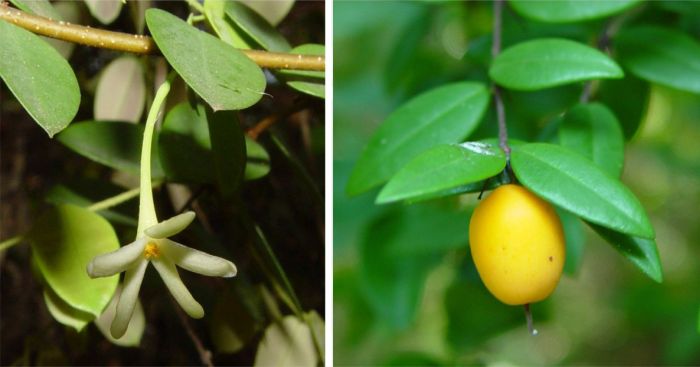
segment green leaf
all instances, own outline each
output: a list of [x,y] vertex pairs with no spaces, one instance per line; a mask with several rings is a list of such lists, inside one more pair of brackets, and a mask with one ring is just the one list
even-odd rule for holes
[[564,267],[564,272],[570,275],[574,275],[578,270],[583,255],[583,251],[586,243],[586,239],[582,224],[578,218],[566,211],[557,208],[557,213],[561,221],[565,236],[566,246],[566,257]]
[[91,14],[103,24],[107,25],[110,24],[116,20],[120,13],[123,5],[125,2],[121,0],[85,0],[85,4],[86,4]]
[[126,333],[122,337],[115,339],[111,334],[110,327],[116,313],[116,309],[119,297],[121,293],[121,285],[120,285],[105,310],[94,322],[98,329],[108,341],[116,345],[124,347],[135,347],[139,346],[145,329],[145,316],[141,302],[138,298],[131,318],[128,324]]
[[134,122],[138,122],[144,109],[145,101],[145,86],[142,66],[138,59],[132,56],[122,56],[111,62],[105,69],[100,77],[95,95],[94,108],[94,119],[99,120],[112,120]]
[[699,307],[698,314],[698,320],[697,329],[700,334],[700,309]]
[[509,0],[511,7],[521,15],[530,19],[544,22],[555,23],[563,23],[583,21],[605,17],[621,12],[637,4],[641,0],[592,1],[588,2],[576,0],[539,1],[523,0]]
[[[139,175],[140,155],[143,136],[144,126],[124,122],[86,121],[73,124],[56,137],[60,142],[79,154],[94,161],[112,168]],[[154,179],[163,178],[163,171],[157,158],[157,151],[154,150],[152,160],[152,175]]]
[[223,297],[219,296],[212,312],[209,324],[209,330],[211,339],[219,353],[236,353],[245,347],[260,330],[262,326],[248,310],[243,301],[238,297],[234,297],[225,292]]
[[[204,106],[198,104],[197,109],[192,108],[189,103],[183,102],[172,108],[166,116],[159,134],[159,158],[168,179],[180,182],[195,183],[213,183],[216,179],[216,175],[209,137],[209,131]],[[270,169],[270,158],[268,153],[260,144],[245,136],[247,157],[245,168],[245,180],[252,180],[266,176]]]
[[28,31],[4,21],[0,22],[0,76],[17,99],[36,122],[47,132],[50,137],[62,130],[69,124],[77,113],[81,98],[79,86],[74,73],[67,61],[52,47],[37,36]]
[[636,28],[624,29],[615,37],[615,47],[623,66],[633,74],[645,80],[682,90],[696,93],[700,93],[700,43],[686,34],[670,29],[654,26],[641,26]]
[[651,239],[655,237],[653,228],[640,202],[620,181],[608,175],[583,156],[556,145],[544,143],[534,143],[513,147],[511,158],[512,167],[519,181],[525,186],[543,198],[562,208],[591,222],[628,234]]
[[281,320],[274,321],[265,331],[256,352],[254,366],[316,366],[318,363],[318,355],[315,348],[312,337],[311,330],[307,324],[294,315],[284,316]]
[[49,288],[45,288],[43,292],[44,300],[48,310],[52,317],[61,324],[72,327],[79,332],[91,321],[95,318],[95,316],[72,307],[64,301]]
[[469,135],[477,126],[486,109],[489,96],[487,89],[480,83],[465,82],[445,85],[428,91],[413,98],[394,111],[378,128],[363,151],[348,181],[347,194],[357,195],[385,182],[415,156],[438,144],[457,143]]
[[588,223],[597,233],[614,247],[619,252],[629,260],[643,272],[655,281],[659,283],[663,282],[662,268],[657,247],[655,240],[636,237],[615,231],[592,223]]
[[446,145],[439,145],[417,156],[400,170],[388,183],[379,194],[376,203],[385,203],[429,195],[434,193],[458,188],[467,184],[475,183],[496,175],[504,169],[506,164],[505,155],[501,149],[494,145],[477,142],[467,142],[462,144]]
[[630,140],[638,130],[648,106],[650,97],[650,84],[632,75],[628,75],[624,78],[615,80],[606,80],[601,83],[597,96],[602,103],[608,106],[621,123],[625,139]]
[[[321,98],[325,98],[325,82],[323,78],[325,77],[325,72],[321,71],[303,71],[281,70],[279,73],[286,81],[289,86],[294,89],[307,94]],[[318,44],[305,44],[296,47],[288,52],[288,53],[307,55],[325,55],[325,46]]]
[[214,37],[193,27],[170,13],[157,9],[148,9],[146,13],[146,22],[156,44],[167,60],[191,88],[212,106],[213,110],[236,110],[246,108],[256,103],[262,97],[266,82],[262,71],[253,61],[238,50]]
[[622,78],[624,73],[614,61],[600,51],[586,45],[571,40],[551,38],[542,38],[520,43],[510,47],[501,53],[493,62],[489,70],[489,75],[496,83],[510,89],[521,90],[535,90],[553,87],[586,80],[609,78]]
[[57,21],[64,20],[60,14],[52,5],[49,0],[10,0],[11,3],[15,5],[18,9],[34,14],[52,19]]
[[559,140],[561,145],[588,158],[602,170],[611,176],[617,178],[621,176],[624,160],[624,137],[619,122],[607,107],[599,103],[577,105],[567,112],[559,126]]
[[210,26],[219,37],[223,41],[239,49],[251,49],[252,40],[246,40],[236,31],[234,22],[225,14],[225,7],[228,0],[205,0],[203,5],[204,9],[204,13]]
[[292,48],[287,41],[268,21],[255,11],[244,4],[230,1],[225,4],[225,12],[236,25],[240,29],[260,46],[266,50],[277,52],[287,52]]
[[295,3],[295,0],[260,1],[254,0],[241,0],[241,2],[246,5],[266,19],[271,25],[276,25],[280,23],[289,12]]
[[224,111],[214,112],[207,108],[206,113],[213,156],[213,161],[215,169],[218,187],[224,197],[229,197],[238,190],[243,180],[246,164],[246,145],[243,131],[240,125],[236,111]]
[[86,269],[90,260],[98,255],[113,251],[119,248],[119,242],[111,225],[99,215],[74,205],[65,204],[52,207],[35,222],[27,237],[31,245],[36,263],[47,283],[56,294],[71,307],[98,317],[114,294],[119,279],[119,275],[96,279],[89,278]]

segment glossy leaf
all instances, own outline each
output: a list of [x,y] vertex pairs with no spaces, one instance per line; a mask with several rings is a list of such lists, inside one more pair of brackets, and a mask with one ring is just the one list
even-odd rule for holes
[[624,137],[619,122],[607,107],[599,103],[577,105],[567,112],[559,126],[559,140],[561,145],[588,158],[602,170],[611,176],[617,178],[621,176],[624,160]]
[[64,325],[72,327],[79,332],[91,321],[96,317],[92,315],[74,308],[69,305],[54,293],[50,288],[46,288],[43,292],[44,301],[50,314],[55,320]]
[[97,255],[113,251],[119,248],[119,242],[110,224],[100,216],[86,209],[66,204],[52,207],[36,221],[28,236],[37,265],[47,283],[56,294],[71,307],[98,317],[107,305],[115,292],[119,278],[118,275],[96,279],[89,278],[86,269],[89,262]]
[[318,362],[318,356],[312,339],[310,327],[296,316],[289,315],[284,317],[280,320],[273,322],[265,331],[256,352],[254,366],[316,366]]
[[242,128],[238,119],[237,112],[233,111],[224,111],[214,112],[208,109],[206,113],[212,150],[213,160],[219,191],[227,198],[237,191],[243,181],[246,163],[246,144]]
[[243,0],[239,1],[246,5],[266,19],[271,25],[275,26],[281,22],[289,12],[295,3],[295,0],[260,1],[254,0]]
[[458,188],[467,184],[475,183],[496,175],[504,169],[506,164],[505,155],[501,149],[496,146],[484,143],[474,142],[461,143],[463,144],[445,145],[439,145],[417,156],[401,169],[388,183],[380,193],[377,199],[377,203],[384,203],[424,196],[443,191]]
[[216,110],[236,110],[246,108],[256,103],[262,97],[266,82],[262,71],[253,61],[238,50],[214,37],[193,27],[170,13],[157,9],[148,9],[146,13],[146,21],[150,31],[158,47],[168,61],[189,86]]
[[104,311],[94,322],[98,329],[108,341],[116,345],[124,347],[135,347],[139,346],[145,329],[145,314],[141,302],[137,298],[133,314],[129,322],[126,333],[121,337],[116,339],[111,335],[110,328],[116,312],[117,302],[121,293],[121,284],[116,291],[114,296]]
[[560,146],[544,143],[535,143],[513,147],[511,161],[514,172],[520,182],[541,197],[564,209],[589,221],[628,234],[651,239],[655,237],[654,231],[644,209],[632,192],[616,179],[608,175],[584,157]]
[[660,284],[663,280],[662,268],[657,247],[655,240],[636,237],[614,231],[596,224],[588,223],[597,233],[614,247],[619,252],[647,275]]
[[62,130],[70,123],[76,114],[80,103],[80,91],[76,77],[67,61],[52,47],[35,35],[6,21],[0,21],[0,76],[17,99],[36,122],[47,132],[50,137]]
[[436,145],[460,142],[476,128],[486,108],[489,96],[487,90],[482,84],[470,82],[448,84],[431,90],[412,98],[396,110],[379,126],[363,151],[352,172],[346,190],[351,195],[359,194],[385,182],[402,167],[417,155]]
[[573,275],[578,271],[582,258],[584,248],[586,244],[586,239],[581,221],[573,214],[557,208],[557,213],[561,221],[565,236],[566,246],[566,257],[564,267],[564,271],[566,274]]
[[[301,71],[283,70],[278,73],[283,76],[287,84],[294,89],[307,94],[321,98],[325,98],[325,72],[321,71]],[[288,53],[307,55],[325,55],[325,46],[317,44],[305,44],[296,47],[288,52]]]
[[623,66],[633,74],[645,80],[686,91],[700,93],[700,42],[681,32],[656,26],[641,26],[636,28],[624,29],[615,39],[615,46]]
[[246,136],[245,136],[247,160],[246,159],[245,178],[247,180],[253,180],[261,178],[267,175],[270,170],[270,158],[268,153],[265,148],[254,140]]
[[592,1],[588,2],[576,0],[539,1],[517,0],[509,0],[511,7],[520,14],[525,17],[538,21],[554,23],[563,23],[583,21],[605,17],[621,12],[639,3],[639,0]]
[[571,40],[552,38],[542,38],[517,44],[506,49],[493,61],[488,74],[496,83],[510,89],[521,90],[535,90],[554,87],[571,83],[595,79],[616,78],[622,78],[624,74],[617,64],[603,53],[591,47]]
[[240,29],[249,37],[265,50],[277,52],[287,52],[292,48],[285,38],[263,17],[254,10],[241,2],[226,2],[225,13],[236,25]]
[[100,77],[95,95],[94,108],[94,117],[98,120],[113,120],[133,122],[139,122],[145,103],[145,84],[142,66],[139,60],[131,56],[122,56],[111,62],[105,69]]
[[[87,121],[73,124],[56,137],[59,141],[77,153],[94,161],[115,169],[130,172],[134,174],[139,174],[140,160],[140,154],[143,137],[144,126],[123,122]],[[153,151],[154,159],[152,159],[152,178],[163,178],[163,171],[157,158],[157,152]]]
[[204,13],[210,26],[219,37],[223,41],[237,48],[244,49],[250,49],[253,42],[249,39],[244,39],[235,28],[235,24],[225,13],[225,7],[228,0],[205,0],[203,5],[204,9]]
[[121,0],[85,0],[85,4],[86,4],[91,14],[103,24],[107,25],[110,24],[116,20],[120,13],[123,5],[125,2]]

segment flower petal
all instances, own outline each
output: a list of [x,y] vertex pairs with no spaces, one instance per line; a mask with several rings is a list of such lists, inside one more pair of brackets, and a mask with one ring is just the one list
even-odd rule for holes
[[157,259],[152,260],[153,264],[163,280],[170,292],[178,303],[189,316],[193,318],[202,318],[204,315],[204,311],[202,307],[193,297],[181,280],[175,266],[168,258],[162,256]]
[[189,211],[175,216],[157,224],[145,229],[145,234],[153,238],[160,239],[172,236],[184,230],[195,218],[195,212]]
[[94,257],[87,266],[87,273],[91,278],[111,276],[125,270],[130,267],[140,258],[148,238],[143,237],[136,240],[130,244],[122,247],[115,251]]
[[233,263],[220,257],[214,256],[198,250],[191,248],[170,240],[165,240],[162,247],[167,257],[184,269],[200,274],[208,276],[233,277],[237,274],[237,268]]
[[141,284],[148,264],[148,260],[142,259],[137,265],[127,270],[123,283],[123,288],[118,302],[115,316],[110,328],[111,335],[117,339],[121,337],[125,334],[134,310],[137,300]]

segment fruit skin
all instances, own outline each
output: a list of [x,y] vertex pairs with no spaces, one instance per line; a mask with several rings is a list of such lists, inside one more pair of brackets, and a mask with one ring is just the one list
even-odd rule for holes
[[509,305],[519,305],[537,302],[547,298],[554,290],[560,278],[565,260],[565,239],[561,223],[553,207],[522,186],[510,184],[498,187],[476,207],[472,215],[469,228],[470,245],[472,257],[482,280],[491,293],[502,302]]

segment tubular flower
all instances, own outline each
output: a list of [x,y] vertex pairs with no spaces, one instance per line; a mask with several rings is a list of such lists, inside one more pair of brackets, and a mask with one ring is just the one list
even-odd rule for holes
[[141,154],[140,171],[140,203],[137,233],[135,241],[113,252],[97,256],[87,265],[87,273],[91,278],[111,276],[124,271],[123,289],[118,302],[115,316],[110,328],[113,337],[119,338],[125,334],[136,304],[139,291],[148,263],[152,263],[175,299],[188,315],[194,318],[201,318],[204,314],[203,308],[192,296],[179,277],[176,265],[190,271],[209,276],[231,277],[236,275],[237,270],[233,262],[190,248],[167,238],[180,232],[194,220],[195,216],[193,212],[182,213],[162,222],[157,220],[151,187],[151,149],[154,129],[160,108],[163,104],[168,93],[174,74],[169,77],[161,86],[155,97],[145,125]]
[[88,275],[93,278],[109,276],[126,271],[121,295],[119,299],[115,316],[110,331],[115,338],[121,337],[126,331],[134,309],[139,291],[148,263],[152,263],[175,299],[188,315],[194,318],[201,318],[204,314],[203,308],[192,296],[181,280],[175,265],[187,270],[204,275],[211,276],[230,277],[235,276],[237,271],[235,265],[229,261],[180,244],[167,238],[180,232],[192,222],[195,216],[194,212],[186,212],[145,229],[145,235],[113,252],[95,257],[87,266]]

